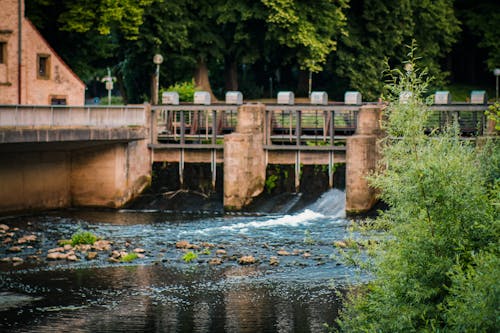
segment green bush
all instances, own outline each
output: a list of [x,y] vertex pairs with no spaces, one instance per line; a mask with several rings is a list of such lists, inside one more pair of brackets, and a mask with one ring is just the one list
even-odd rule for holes
[[270,194],[272,191],[277,185],[278,176],[274,174],[272,174],[266,179],[265,184],[266,191]]
[[198,254],[194,252],[190,251],[184,254],[182,258],[186,263],[190,263],[192,261],[197,259],[198,258]]
[[179,83],[175,83],[175,84],[170,86],[166,89],[161,89],[160,94],[160,99],[159,99],[161,102],[161,96],[164,91],[173,91],[178,93],[179,95],[179,101],[182,102],[193,102],[194,98],[194,94],[196,90],[195,84],[193,79],[192,81],[188,81]]
[[[390,207],[375,221],[387,230],[384,240],[379,242],[374,252],[372,271],[374,278],[369,284],[349,293],[338,323],[341,330],[349,332],[432,332],[439,331],[460,332],[475,331],[498,332],[498,285],[499,217],[498,194],[489,190],[498,182],[481,163],[497,154],[485,154],[468,142],[460,140],[455,126],[440,134],[424,135],[424,127],[428,111],[423,99],[428,83],[425,72],[419,70],[412,52],[405,71],[395,71],[389,89],[393,97],[387,110],[385,127],[387,136],[383,143],[381,169],[371,177],[371,184],[380,190],[381,197]],[[399,104],[398,97],[401,91],[412,91],[409,103]],[[486,146],[493,152],[498,152],[498,142]]]
[[71,241],[71,245],[73,246],[83,244],[88,244],[92,245],[93,244],[98,240],[97,236],[87,231],[80,231],[72,235]]
[[139,257],[137,253],[133,252],[127,254],[121,258],[121,262],[130,262],[138,258]]
[[489,119],[495,122],[495,129],[498,131],[500,131],[500,102],[495,102],[494,104],[490,105],[487,111],[485,111],[485,114],[488,118]]

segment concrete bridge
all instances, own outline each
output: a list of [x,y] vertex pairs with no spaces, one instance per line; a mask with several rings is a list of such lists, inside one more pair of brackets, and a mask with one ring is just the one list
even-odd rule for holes
[[[331,104],[327,105],[275,105],[253,104],[240,106],[232,105],[184,105],[152,106],[146,105],[103,107],[34,106],[0,106],[0,212],[83,206],[121,207],[140,193],[151,181],[151,167],[154,162],[179,162],[179,176],[182,184],[184,163],[211,163],[212,181],[216,179],[216,164],[224,163],[224,204],[226,208],[240,209],[264,189],[266,165],[271,164],[291,164],[295,166],[295,183],[298,188],[301,165],[327,165],[332,186],[334,163],[347,163],[346,187],[348,211],[367,210],[374,203],[374,194],[368,186],[363,176],[375,167],[377,155],[375,142],[380,135],[379,124],[381,105],[372,104],[358,105]],[[483,113],[486,105],[435,105],[432,127],[454,119],[460,119],[464,135],[481,135],[485,125]]]

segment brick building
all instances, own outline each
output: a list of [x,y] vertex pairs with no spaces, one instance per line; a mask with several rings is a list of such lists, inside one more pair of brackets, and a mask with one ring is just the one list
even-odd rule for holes
[[35,27],[24,15],[24,0],[0,0],[1,5],[0,16],[0,104],[46,105],[51,104],[83,105],[85,96],[85,85],[48,44]]

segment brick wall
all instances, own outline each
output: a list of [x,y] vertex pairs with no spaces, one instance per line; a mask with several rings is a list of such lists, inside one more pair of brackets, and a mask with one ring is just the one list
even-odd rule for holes
[[[18,64],[18,0],[2,0],[2,11],[0,15],[0,41],[6,44],[6,56],[3,64],[0,64],[0,104],[16,104],[41,105],[51,104],[51,98],[65,99],[67,105],[84,105],[85,85],[62,60],[44,39],[28,19],[22,18],[22,42],[21,89],[19,89]],[[44,76],[39,75],[39,56],[45,57],[47,62],[47,71]],[[21,97],[19,102],[19,91]]]

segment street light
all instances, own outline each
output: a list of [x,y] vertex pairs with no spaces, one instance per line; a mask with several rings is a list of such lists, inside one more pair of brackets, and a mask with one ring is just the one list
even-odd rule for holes
[[105,82],[105,87],[108,92],[108,105],[112,104],[111,103],[111,93],[113,89],[113,82],[116,81],[116,78],[111,76],[111,72],[108,66],[107,71],[107,75],[101,80],[104,84]]
[[495,68],[493,71],[494,76],[495,74],[496,80],[496,100],[498,103],[499,97],[499,84],[500,68]]
[[155,54],[153,58],[153,61],[155,65],[156,63],[155,81],[156,79],[154,93],[152,101],[154,106],[158,104],[159,85],[159,81],[160,65],[162,64],[163,60],[163,56],[160,54]]

